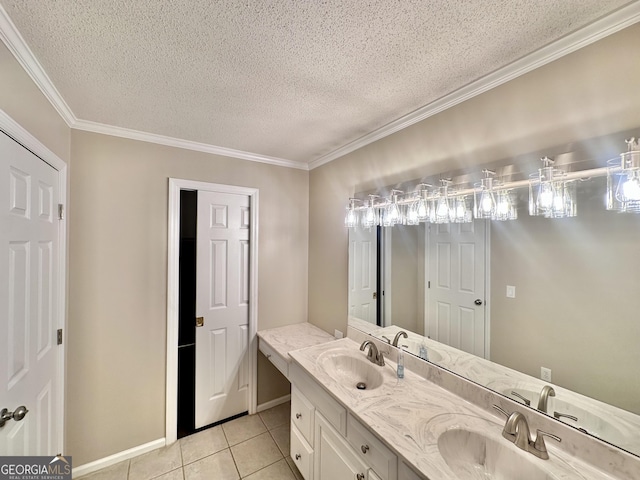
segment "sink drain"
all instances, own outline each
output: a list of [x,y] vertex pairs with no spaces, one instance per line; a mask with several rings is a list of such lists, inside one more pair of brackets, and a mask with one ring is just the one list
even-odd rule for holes
[[359,382],[356,384],[356,388],[360,390],[364,390],[368,387],[367,386],[365,382]]

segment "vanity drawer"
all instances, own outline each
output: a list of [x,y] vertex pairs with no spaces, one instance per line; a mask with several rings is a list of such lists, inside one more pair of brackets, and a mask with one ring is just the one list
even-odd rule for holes
[[295,426],[311,446],[313,446],[314,416],[314,405],[297,389],[295,385],[292,385],[291,392],[291,424]]
[[265,356],[285,377],[289,378],[289,365],[286,359],[279,354],[268,344],[261,339],[259,341],[259,349]]
[[304,478],[306,480],[312,480],[313,466],[313,450],[306,441],[295,426],[296,425],[292,425],[291,428],[290,451],[290,455],[296,466]]
[[397,456],[349,413],[347,420],[347,438],[349,442],[364,461],[375,470],[376,474],[383,480],[397,480]]

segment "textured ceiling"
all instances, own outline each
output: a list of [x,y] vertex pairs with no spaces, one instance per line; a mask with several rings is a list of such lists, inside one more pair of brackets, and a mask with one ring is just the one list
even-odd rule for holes
[[76,117],[80,119],[305,163],[327,154],[595,20],[629,2],[625,0],[467,0],[356,0],[204,1],[170,0],[0,0],[5,10]]

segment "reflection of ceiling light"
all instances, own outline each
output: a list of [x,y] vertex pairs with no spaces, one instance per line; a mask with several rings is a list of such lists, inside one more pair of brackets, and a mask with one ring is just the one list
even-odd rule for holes
[[640,147],[635,137],[625,141],[628,146],[628,152],[620,154],[620,159],[615,159],[608,162],[609,167],[607,170],[607,209],[622,212],[627,212],[640,213]]
[[451,180],[447,179],[441,179],[440,181],[442,186],[438,190],[436,201],[435,210],[435,222],[433,223],[439,224],[450,223],[450,201],[448,189],[450,184],[451,184]]
[[511,195],[511,191],[507,190],[501,190],[497,192],[495,215],[492,218],[492,220],[504,221],[509,220],[513,220],[517,219],[517,209],[514,201]]

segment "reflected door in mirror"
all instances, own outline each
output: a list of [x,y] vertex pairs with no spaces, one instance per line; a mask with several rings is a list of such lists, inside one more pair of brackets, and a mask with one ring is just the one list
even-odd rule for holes
[[485,240],[486,220],[476,220],[472,223],[448,224],[433,224],[429,226],[427,253],[428,267],[427,312],[425,330],[432,339],[478,356],[488,358],[485,322]]
[[349,313],[351,317],[358,318],[374,325],[377,323],[377,228],[356,228],[349,231]]

